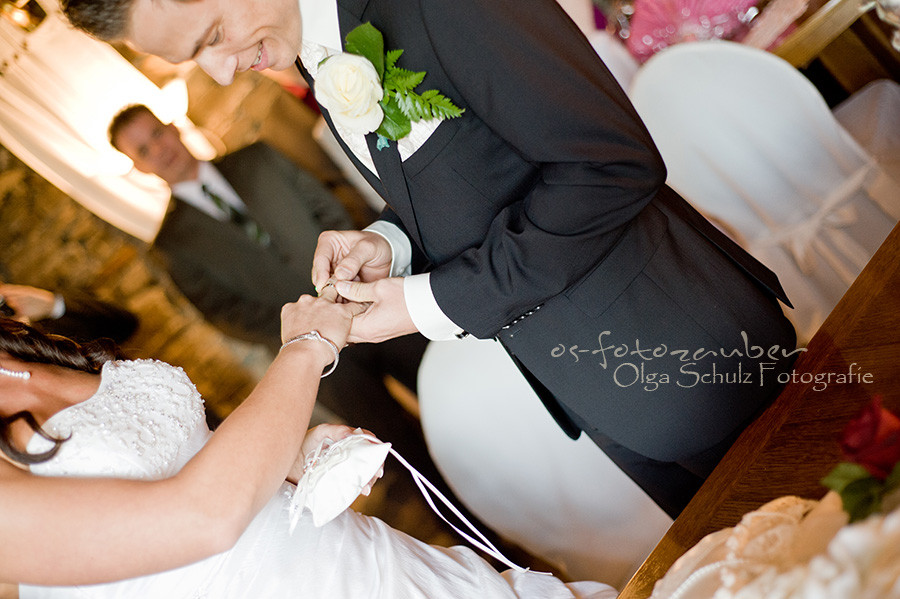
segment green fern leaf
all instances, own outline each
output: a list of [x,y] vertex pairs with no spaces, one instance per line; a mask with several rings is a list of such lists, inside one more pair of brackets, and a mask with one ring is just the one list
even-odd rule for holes
[[386,70],[390,70],[394,68],[396,63],[399,58],[403,53],[403,49],[395,49],[387,52],[385,56],[385,66]]
[[402,93],[397,93],[396,98],[397,104],[402,112],[412,121],[417,121],[422,119],[426,116],[422,109],[418,96],[413,92],[406,92]]
[[395,90],[399,92],[410,92],[424,80],[426,72],[415,72],[394,67],[387,72],[385,77],[384,84],[385,88]]
[[[422,96],[428,107],[431,116],[437,118],[445,119],[458,117],[462,115],[465,110],[459,108],[447,98],[435,90],[427,90]],[[434,92],[432,95],[428,92]],[[428,94],[427,98],[424,97]]]

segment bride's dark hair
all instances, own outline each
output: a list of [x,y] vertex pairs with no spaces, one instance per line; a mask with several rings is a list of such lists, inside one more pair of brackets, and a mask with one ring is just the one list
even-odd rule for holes
[[[55,365],[93,374],[99,373],[104,363],[119,356],[115,343],[108,339],[102,339],[86,344],[79,344],[65,337],[42,333],[34,328],[17,321],[0,317],[0,350],[12,357],[30,363],[39,363]],[[49,460],[57,453],[64,440],[52,437],[42,430],[32,414],[27,411],[21,411],[6,417],[0,416],[0,451],[13,460],[22,464],[34,464]],[[12,442],[10,425],[18,419],[24,420],[34,432],[54,443],[53,447],[45,452],[33,454],[17,449]]]

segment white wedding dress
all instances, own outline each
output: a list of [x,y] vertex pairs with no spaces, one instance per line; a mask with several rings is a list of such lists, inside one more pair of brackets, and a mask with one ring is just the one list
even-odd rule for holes
[[[154,599],[198,598],[409,599],[613,599],[617,593],[609,586],[591,582],[565,584],[553,577],[530,572],[498,572],[467,547],[446,548],[427,545],[393,529],[377,519],[346,510],[334,520],[318,529],[305,514],[292,534],[288,508],[294,487],[287,482],[253,521],[232,549],[183,568],[115,583],[73,587],[20,586],[20,599],[140,597]],[[182,369],[152,360],[110,362],[104,365],[99,390],[89,399],[55,414],[43,427],[52,435],[69,437],[53,460],[30,467],[33,473],[49,476],[109,476],[158,480],[175,474],[203,445],[210,434],[205,421],[202,399]],[[27,448],[33,452],[46,450],[49,442],[35,435]]]

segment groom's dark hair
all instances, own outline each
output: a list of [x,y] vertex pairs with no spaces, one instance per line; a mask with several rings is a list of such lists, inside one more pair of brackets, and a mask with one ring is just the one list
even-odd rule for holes
[[61,0],[61,6],[64,14],[73,26],[91,35],[104,41],[112,41],[121,39],[126,33],[134,0]]
[[[61,7],[66,17],[74,27],[83,31],[100,40],[109,42],[122,40],[127,32],[130,15],[136,0],[61,0]],[[175,0],[189,2],[190,0]]]

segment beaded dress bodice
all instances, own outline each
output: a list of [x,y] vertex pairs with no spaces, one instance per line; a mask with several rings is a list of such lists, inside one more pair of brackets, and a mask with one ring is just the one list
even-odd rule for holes
[[[43,425],[44,430],[52,436],[67,440],[53,459],[30,467],[33,473],[48,476],[113,476],[125,478],[158,479],[172,476],[199,449],[209,436],[201,397],[193,384],[182,369],[153,359],[130,361],[110,361],[103,366],[100,385],[96,393],[87,400],[58,412]],[[50,442],[35,435],[27,446],[30,452],[44,451],[50,447]]]

